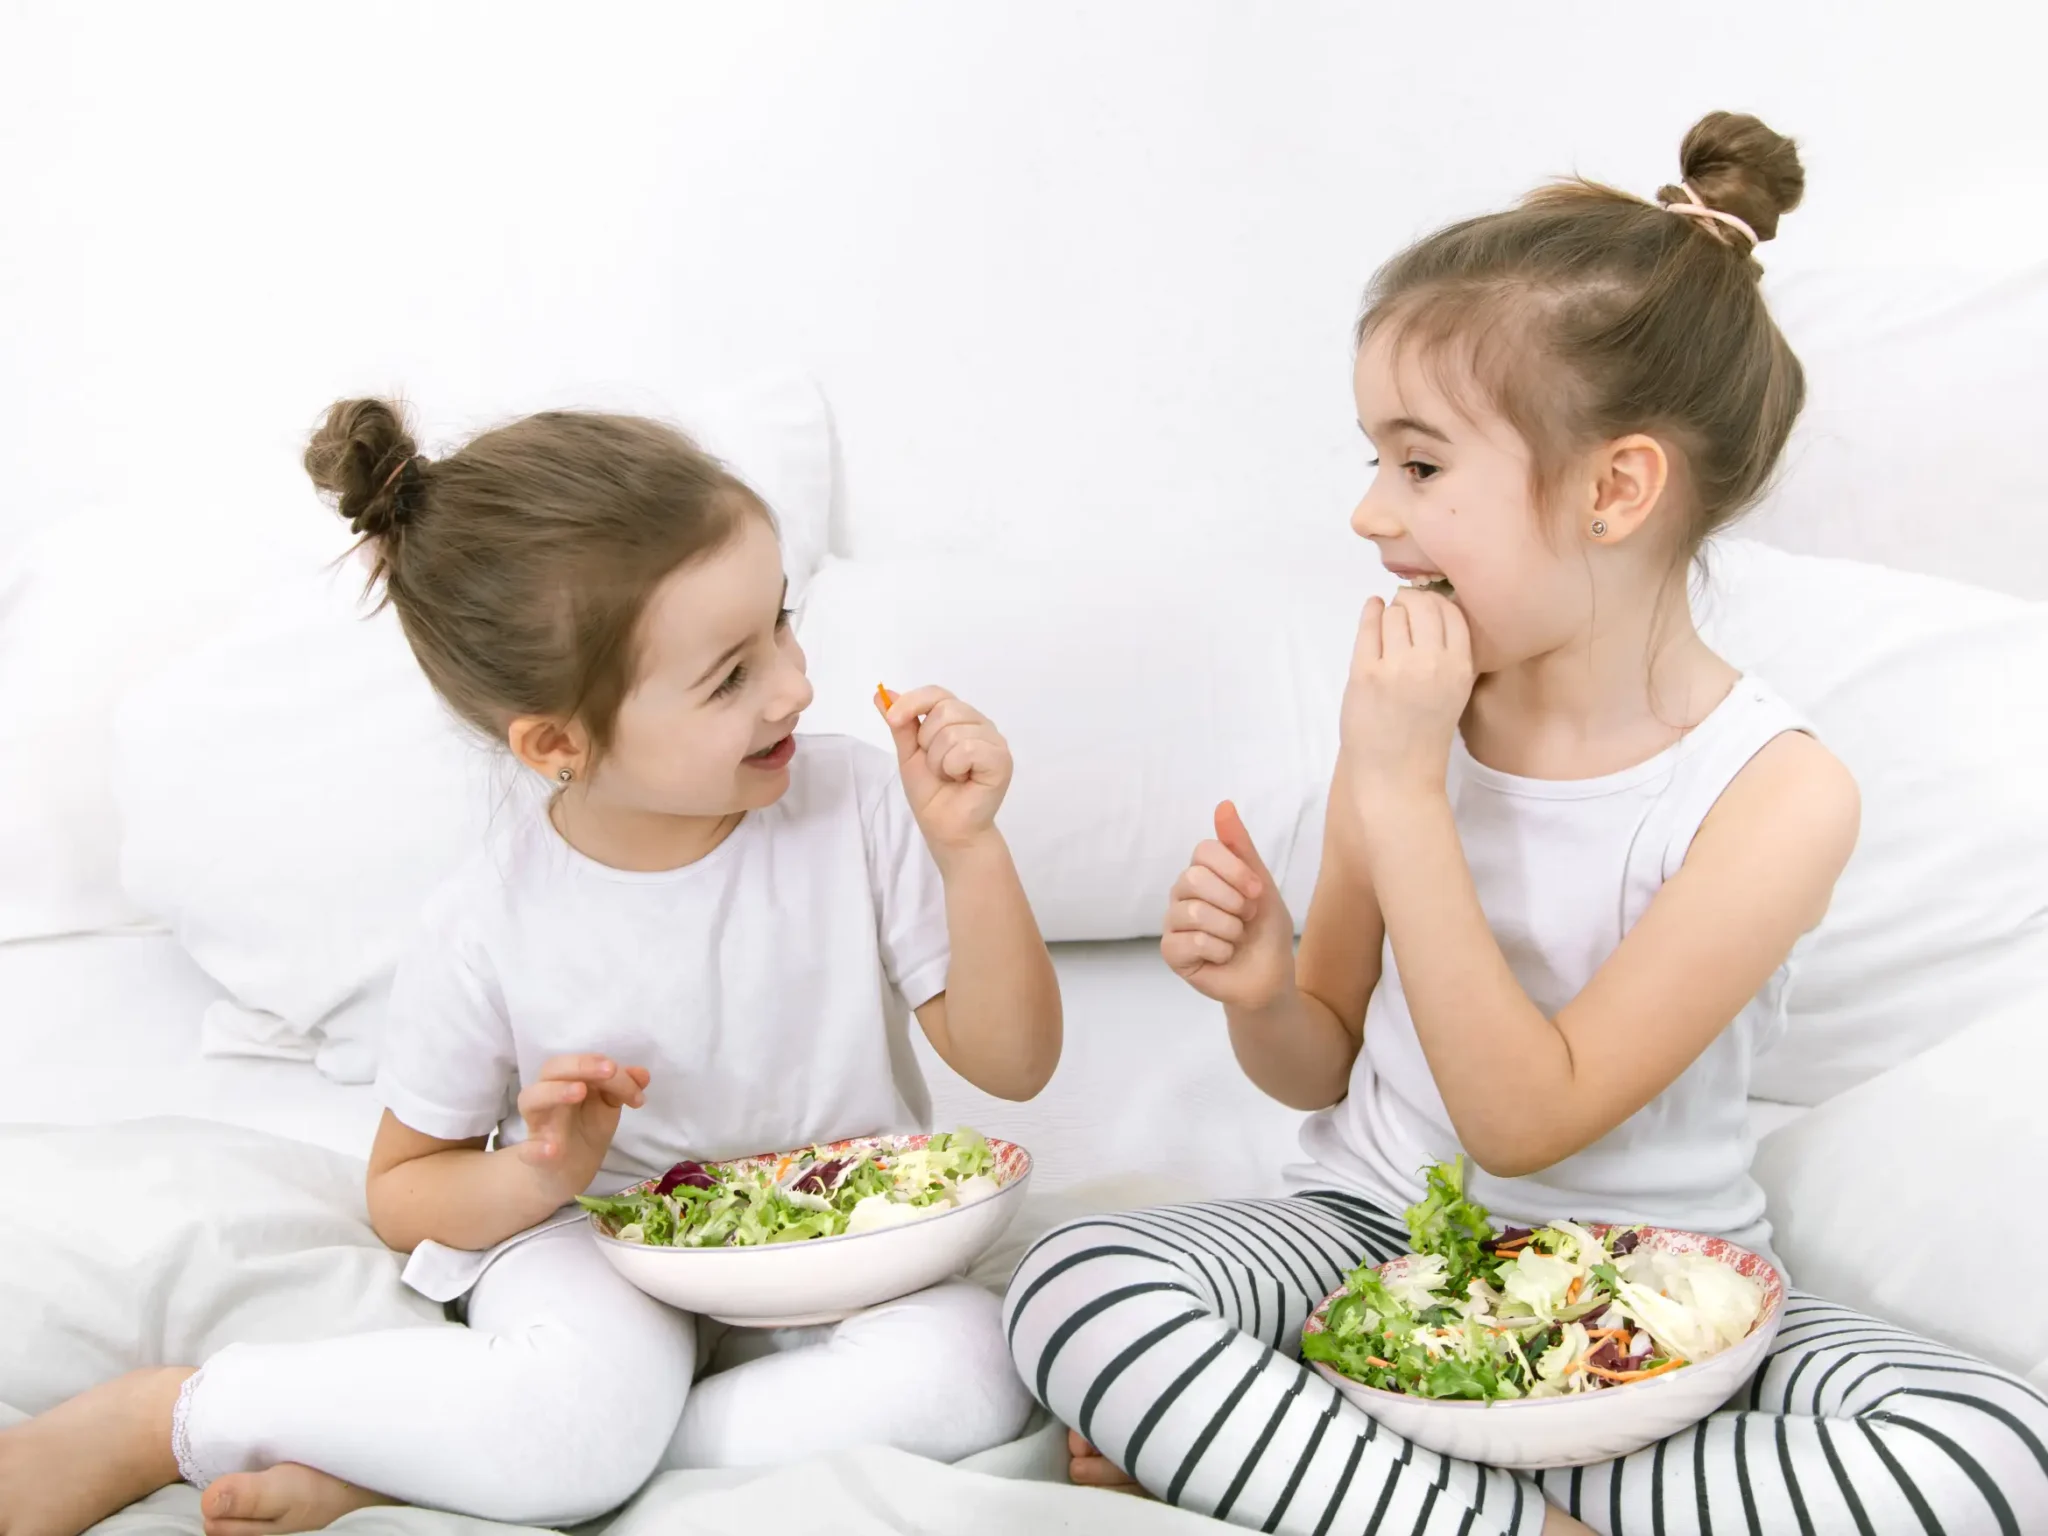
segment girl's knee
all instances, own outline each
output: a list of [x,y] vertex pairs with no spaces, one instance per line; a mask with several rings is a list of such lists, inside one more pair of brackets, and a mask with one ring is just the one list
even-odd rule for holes
[[872,1364],[877,1380],[890,1382],[891,1411],[896,1427],[889,1439],[900,1448],[937,1461],[951,1462],[1015,1438],[1027,1422],[1032,1404],[1010,1360],[1000,1302],[992,1293],[964,1281],[954,1281],[873,1310],[843,1324],[837,1343]]
[[526,1352],[515,1393],[499,1404],[495,1460],[506,1469],[502,1486],[503,1510],[478,1510],[480,1515],[532,1524],[576,1524],[623,1506],[660,1468],[690,1388],[689,1365],[637,1355],[624,1339],[609,1346],[595,1339],[552,1333],[543,1325],[521,1338],[494,1341]]

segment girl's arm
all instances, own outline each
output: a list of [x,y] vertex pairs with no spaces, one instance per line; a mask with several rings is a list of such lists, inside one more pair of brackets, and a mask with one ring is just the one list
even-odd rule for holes
[[927,687],[896,697],[880,694],[876,700],[895,738],[905,796],[943,881],[950,953],[946,991],[916,1008],[920,1024],[941,1059],[982,1091],[1011,1100],[1031,1099],[1045,1086],[1058,1063],[1062,1045],[1062,1009],[1056,975],[995,816],[1012,774],[1008,745],[985,717],[942,689]]
[[1002,1099],[1028,1100],[1042,1090],[1056,1068],[1062,1046],[1062,1008],[1057,978],[1004,840],[990,827],[984,839],[935,854],[943,880],[951,951],[946,991],[916,1009],[919,1022],[940,1058],[975,1086]]
[[1860,812],[1856,786],[1845,768],[1810,736],[1789,733],[1770,742],[1733,781],[1700,827],[1682,866],[1579,995],[1549,1019],[1533,1004],[1510,971],[1478,902],[1445,795],[1383,800],[1368,820],[1374,867],[1400,873],[1382,882],[1380,897],[1417,1033],[1460,1141],[1482,1168],[1504,1178],[1533,1173],[1585,1148],[1655,1098],[1689,1066],[1785,961],[1796,941],[1819,922],[1856,841]]
[[540,1222],[585,1191],[601,1167],[623,1108],[641,1105],[650,1075],[640,1067],[622,1067],[601,1056],[564,1056],[548,1061],[537,1080],[521,1090],[517,1104],[528,1128],[528,1139],[502,1149],[486,1150],[486,1138],[452,1141],[429,1137],[385,1111],[370,1156],[366,1193],[372,1227],[389,1248],[408,1252],[427,1240],[464,1250],[484,1250]]
[[1774,739],[1735,777],[1697,832],[1682,866],[1583,990],[1551,1019],[1518,984],[1487,924],[1463,853],[1445,786],[1450,743],[1474,683],[1469,637],[1461,610],[1441,597],[1409,591],[1390,605],[1368,602],[1346,692],[1343,732],[1351,769],[1347,787],[1420,1043],[1460,1142],[1482,1168],[1499,1176],[1526,1176],[1588,1146],[1657,1096],[1685,1070],[1782,965],[1799,938],[1819,922],[1856,841],[1861,804],[1847,770],[1813,739],[1797,732]]

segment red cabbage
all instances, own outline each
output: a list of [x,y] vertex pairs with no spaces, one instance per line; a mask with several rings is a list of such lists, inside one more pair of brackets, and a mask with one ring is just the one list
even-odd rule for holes
[[657,1195],[668,1195],[678,1187],[685,1186],[701,1190],[711,1190],[717,1188],[717,1179],[699,1162],[687,1160],[676,1164],[665,1173],[654,1188]]

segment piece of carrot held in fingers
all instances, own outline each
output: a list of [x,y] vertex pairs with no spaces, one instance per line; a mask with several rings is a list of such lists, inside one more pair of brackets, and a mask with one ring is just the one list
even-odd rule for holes
[[895,697],[885,685],[878,683],[875,696],[876,701],[881,710],[885,713],[892,708],[895,702]]

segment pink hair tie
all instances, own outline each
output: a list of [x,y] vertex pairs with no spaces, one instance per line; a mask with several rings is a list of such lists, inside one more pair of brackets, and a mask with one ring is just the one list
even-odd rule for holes
[[412,464],[419,455],[409,455],[398,464],[396,468],[390,473],[378,492],[380,496],[389,493],[406,468]]
[[1714,220],[1738,231],[1747,238],[1752,250],[1761,243],[1754,229],[1745,221],[1737,216],[1706,204],[1688,182],[1682,181],[1678,185],[1689,201],[1685,203],[1667,203],[1663,205],[1666,210],[1675,214]]

